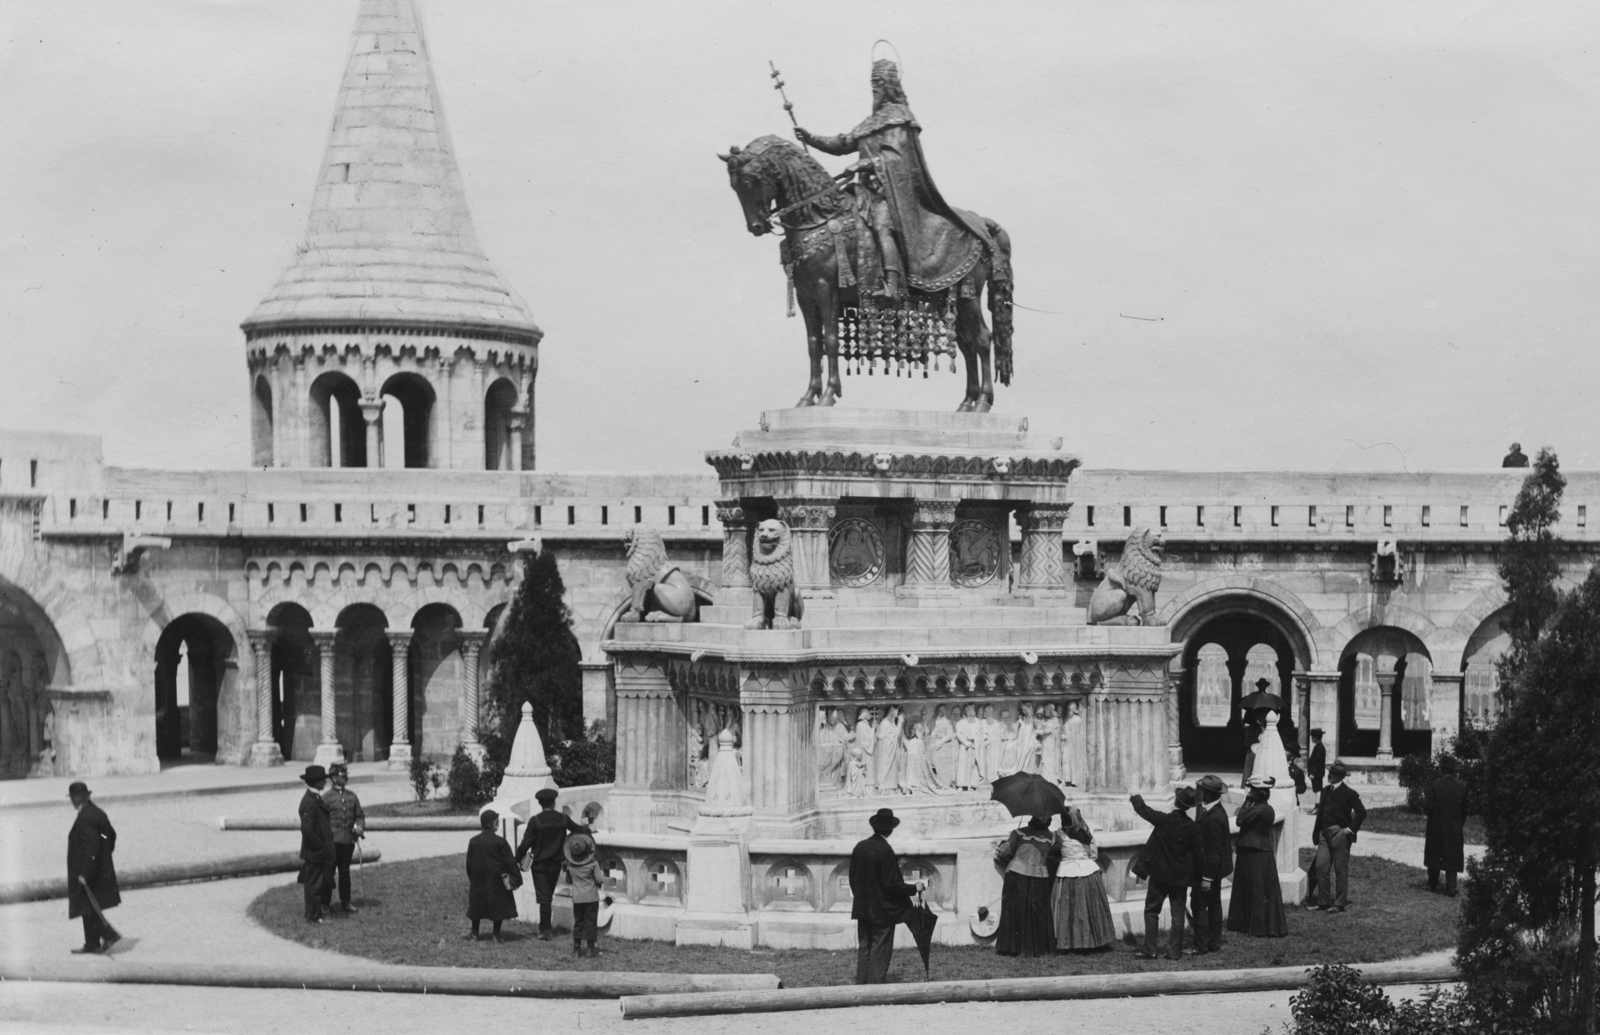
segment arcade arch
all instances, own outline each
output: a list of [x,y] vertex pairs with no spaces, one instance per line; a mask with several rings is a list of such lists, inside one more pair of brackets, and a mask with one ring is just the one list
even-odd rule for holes
[[413,631],[410,648],[411,740],[422,755],[448,754],[462,738],[460,703],[465,664],[460,648],[462,621],[458,612],[447,604],[433,603],[418,610],[411,623]]
[[0,579],[0,778],[16,778],[28,776],[54,737],[49,687],[70,684],[66,654],[53,624],[34,600],[20,589]]
[[320,676],[317,650],[311,638],[312,617],[304,608],[295,603],[280,603],[269,612],[268,624],[273,630],[271,679],[272,695],[272,734],[286,760],[309,761],[314,757],[320,734]]
[[389,624],[383,611],[371,603],[359,603],[343,608],[335,622],[334,655],[334,677],[336,736],[348,760],[355,761],[375,760],[389,748],[392,723],[392,672],[390,648],[385,632]]
[[311,385],[310,458],[312,466],[333,467],[367,467],[365,422],[360,409],[361,392],[353,379],[340,371],[329,371],[318,377]]
[[1503,628],[1507,609],[1500,609],[1481,622],[1468,640],[1463,656],[1463,714],[1478,728],[1491,727],[1499,720],[1501,709],[1497,662],[1510,647],[1510,634]]
[[1287,748],[1297,742],[1293,698],[1282,693],[1290,686],[1300,653],[1288,632],[1296,626],[1275,604],[1257,599],[1216,600],[1199,613],[1191,611],[1174,625],[1174,638],[1185,642],[1179,695],[1179,739],[1188,769],[1240,772],[1247,749],[1260,729],[1249,725],[1238,704],[1241,698],[1257,690],[1256,680],[1267,679],[1268,691],[1284,697],[1285,707],[1278,717],[1278,728]]
[[225,625],[209,614],[185,613],[167,623],[157,641],[154,653],[155,734],[157,758],[164,762],[211,761],[219,749],[219,702],[236,699],[238,675],[237,643]]
[[1358,632],[1344,648],[1340,662],[1339,723],[1338,744],[1341,757],[1376,757],[1382,746],[1383,704],[1382,683],[1393,680],[1393,691],[1389,702],[1390,750],[1397,759],[1405,754],[1429,752],[1432,740],[1429,715],[1432,657],[1423,641],[1412,631],[1393,626],[1376,626]]

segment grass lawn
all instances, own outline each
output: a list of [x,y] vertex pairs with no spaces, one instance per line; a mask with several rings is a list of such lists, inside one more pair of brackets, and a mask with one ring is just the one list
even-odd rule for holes
[[[560,932],[551,942],[539,942],[528,925],[515,921],[506,924],[503,943],[466,941],[464,854],[368,867],[365,900],[357,877],[357,915],[311,926],[304,922],[301,888],[292,882],[266,891],[251,904],[250,916],[274,933],[311,946],[395,964],[492,968],[709,973],[776,973],[786,988],[851,983],[855,967],[855,951],[791,950],[747,951],[611,939],[601,932],[599,959],[574,959],[569,935]],[[1221,953],[1174,962],[1137,960],[1126,944],[1095,954],[1068,954],[1028,960],[1001,957],[985,947],[934,948],[930,977],[940,980],[1138,972],[1165,969],[1189,970],[1369,962],[1405,957],[1453,946],[1459,901],[1428,893],[1425,872],[1373,857],[1351,858],[1351,908],[1344,915],[1289,909],[1289,937],[1261,939],[1225,932]],[[896,951],[889,980],[904,982],[924,980],[915,950]]]
[[[1369,808],[1361,831],[1424,837],[1426,833],[1427,817],[1421,813],[1412,813],[1403,805]],[[1486,841],[1484,824],[1481,816],[1468,816],[1465,825],[1465,843],[1471,845],[1485,845]]]

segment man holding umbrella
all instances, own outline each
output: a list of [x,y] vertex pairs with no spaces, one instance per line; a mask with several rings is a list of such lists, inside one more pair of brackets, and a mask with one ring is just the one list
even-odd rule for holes
[[120,904],[120,895],[112,857],[116,841],[116,833],[105,813],[90,801],[90,791],[83,782],[73,782],[69,788],[69,796],[77,814],[69,835],[68,858],[69,918],[81,918],[84,935],[84,947],[71,950],[75,954],[108,952],[121,936],[104,920],[103,911]]
[[892,956],[895,926],[907,919],[912,910],[910,896],[926,887],[926,880],[908,884],[902,878],[896,854],[887,840],[900,821],[890,809],[884,808],[868,819],[874,835],[857,843],[852,852],[849,871],[849,882],[853,898],[852,915],[858,927],[858,956],[856,984],[885,983]]

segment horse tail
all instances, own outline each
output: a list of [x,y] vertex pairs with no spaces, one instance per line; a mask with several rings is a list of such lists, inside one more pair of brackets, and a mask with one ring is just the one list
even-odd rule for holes
[[1013,286],[1011,264],[1011,246],[1008,233],[992,219],[984,217],[984,224],[994,244],[990,260],[988,287],[988,305],[991,314],[992,330],[991,336],[996,377],[1002,385],[1010,385],[1013,369]]

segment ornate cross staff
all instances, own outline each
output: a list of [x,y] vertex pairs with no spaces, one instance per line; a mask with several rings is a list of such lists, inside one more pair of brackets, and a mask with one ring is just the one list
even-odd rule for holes
[[[780,77],[780,72],[776,68],[774,63],[769,59],[769,66],[771,70],[771,77],[774,81],[774,89],[779,92],[783,102],[783,107],[790,118],[792,126],[798,129],[798,123],[793,113],[793,104],[788,100],[784,89],[785,83]],[[803,148],[809,153],[809,146],[802,142]]]

